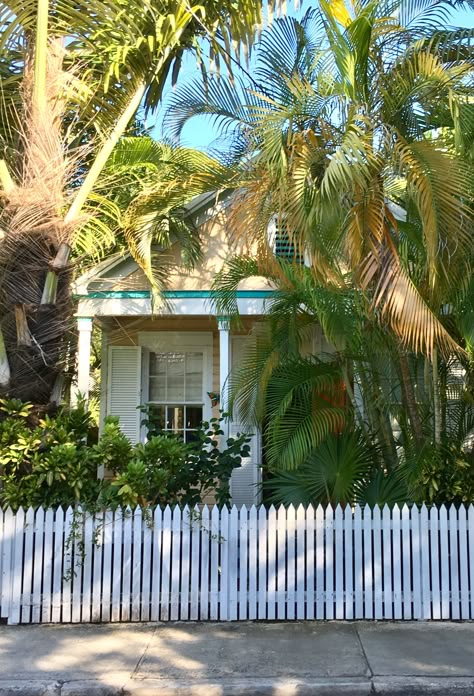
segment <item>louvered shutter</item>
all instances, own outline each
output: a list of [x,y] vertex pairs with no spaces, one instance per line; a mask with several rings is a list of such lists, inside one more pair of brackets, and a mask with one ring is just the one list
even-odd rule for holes
[[110,346],[109,350],[108,363],[108,388],[107,411],[108,415],[118,416],[121,430],[134,444],[140,440],[140,430],[141,414],[138,408],[141,404],[142,398],[142,382],[141,369],[142,361],[141,357],[142,351],[141,347],[131,346]]
[[[260,503],[259,478],[259,470],[257,460],[259,451],[258,440],[258,436],[254,435],[251,440],[250,445],[250,456],[243,459],[241,467],[233,471],[231,478],[231,489],[232,503],[238,507],[244,505],[249,506]],[[240,432],[245,432],[245,429],[241,427],[236,423],[232,423],[230,431],[231,436],[235,436]]]
[[[249,506],[260,503],[260,492],[259,488],[260,476],[260,459],[261,451],[259,434],[254,427],[250,445],[250,456],[242,460],[242,465],[232,473],[231,482],[231,489],[232,503],[239,507],[243,505]],[[245,352],[246,347],[253,337],[245,336],[232,337],[231,363],[233,369],[239,365]],[[234,412],[234,419],[230,425],[230,433],[232,437],[239,433],[248,432],[248,428],[244,428],[239,421],[239,416],[238,412]]]

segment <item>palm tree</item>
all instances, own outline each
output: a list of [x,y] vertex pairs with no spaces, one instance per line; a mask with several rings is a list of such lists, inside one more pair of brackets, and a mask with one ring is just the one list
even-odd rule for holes
[[256,274],[269,273],[286,280],[275,260],[267,229],[274,219],[306,258],[315,282],[338,292],[347,285],[347,276],[365,303],[367,317],[393,337],[404,403],[418,446],[424,441],[423,418],[410,377],[410,352],[424,354],[432,385],[435,440],[440,443],[442,422],[439,369],[455,355],[466,362],[466,341],[454,325],[460,323],[448,311],[467,299],[472,275],[473,169],[469,151],[474,121],[472,93],[474,30],[438,27],[447,24],[454,2],[379,1],[346,3],[321,0],[300,23],[292,19],[277,20],[272,31],[263,33],[252,85],[242,81],[238,89],[214,81],[204,94],[197,81],[177,93],[166,121],[178,136],[184,123],[195,114],[209,114],[235,136],[228,157],[238,163],[234,184],[238,192],[230,221],[235,234],[256,245],[259,264]]
[[[70,284],[72,273],[71,254],[77,245],[84,250],[99,246],[110,233],[108,222],[118,215],[117,205],[103,194],[107,184],[109,192],[111,169],[103,173],[116,147],[142,106],[150,113],[158,107],[167,78],[177,79],[183,54],[191,50],[203,62],[204,40],[210,47],[211,57],[219,55],[230,65],[230,45],[249,47],[262,18],[262,4],[228,0],[191,5],[181,0],[155,0],[151,2],[117,2],[53,0],[12,0],[0,3],[0,63],[3,82],[0,134],[2,149],[0,167],[2,237],[0,241],[0,391],[41,403],[47,402],[58,374],[70,358],[69,320],[72,315]],[[169,233],[186,235],[184,222],[172,211],[183,204],[184,189],[172,192],[172,180],[165,185],[165,176],[153,194],[149,183],[138,202],[129,205],[122,222],[133,255],[141,262],[156,287],[158,282],[150,258],[151,241],[163,243],[166,217]],[[181,152],[174,160],[186,159],[187,173],[193,180],[190,190],[200,190],[198,170],[207,166],[208,158],[195,159],[190,167],[190,154]],[[172,170],[148,142],[135,147],[148,149],[155,167]],[[149,205],[162,205],[154,219]]]

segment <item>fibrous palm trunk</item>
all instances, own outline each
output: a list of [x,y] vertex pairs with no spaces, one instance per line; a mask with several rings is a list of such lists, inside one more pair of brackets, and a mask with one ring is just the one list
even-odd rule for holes
[[73,172],[74,163],[67,156],[62,133],[63,104],[61,98],[63,88],[62,49],[59,43],[50,41],[46,55],[45,80],[39,91],[36,75],[31,64],[26,68],[22,94],[23,106],[21,116],[22,128],[19,134],[20,147],[11,163],[11,170],[17,183],[4,188],[0,222],[3,233],[0,243],[0,323],[5,350],[2,355],[4,368],[1,375],[1,390],[3,394],[40,404],[48,403],[56,379],[68,361],[72,345],[72,313],[70,287],[71,273],[67,264],[55,269],[58,290],[54,294],[54,303],[44,303],[44,291],[46,279],[59,250],[69,243],[74,229],[64,221],[65,192]]

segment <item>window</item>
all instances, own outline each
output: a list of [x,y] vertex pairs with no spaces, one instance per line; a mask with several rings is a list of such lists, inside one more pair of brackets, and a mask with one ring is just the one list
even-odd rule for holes
[[293,239],[291,238],[286,225],[281,223],[275,223],[274,234],[273,239],[275,256],[290,262],[295,262],[300,264],[304,263],[303,255],[297,252],[297,245]]
[[149,402],[155,405],[154,412],[157,424],[162,429],[182,435],[186,441],[192,440],[194,431],[203,419],[204,369],[204,353],[199,351],[172,351],[168,352],[151,352],[149,368]]

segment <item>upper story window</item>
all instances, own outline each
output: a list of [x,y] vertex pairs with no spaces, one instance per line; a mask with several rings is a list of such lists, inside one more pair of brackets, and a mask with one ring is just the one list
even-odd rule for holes
[[297,248],[297,245],[284,222],[276,221],[270,225],[269,232],[269,238],[274,250],[275,256],[290,262],[295,262],[300,264],[304,264],[304,257]]

